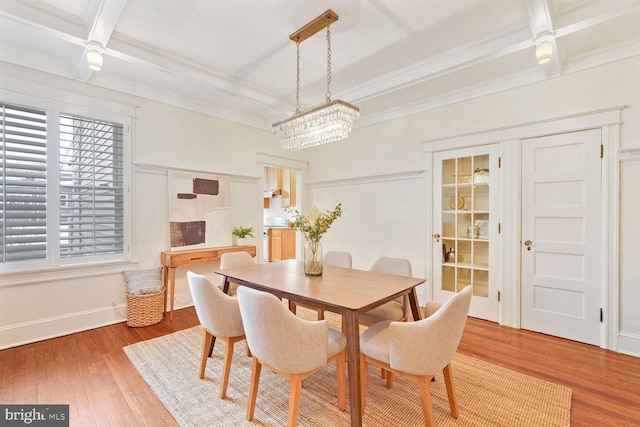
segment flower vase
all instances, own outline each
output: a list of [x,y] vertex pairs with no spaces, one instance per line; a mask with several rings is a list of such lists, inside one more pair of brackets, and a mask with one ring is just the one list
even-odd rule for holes
[[310,276],[318,276],[322,275],[323,269],[323,252],[322,245],[320,240],[315,240],[307,239],[305,244],[304,253],[304,265],[305,275]]

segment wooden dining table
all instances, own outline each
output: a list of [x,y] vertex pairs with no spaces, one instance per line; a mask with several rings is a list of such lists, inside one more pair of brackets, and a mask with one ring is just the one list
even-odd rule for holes
[[345,322],[344,330],[347,342],[348,374],[351,426],[362,426],[360,367],[359,319],[360,314],[401,296],[408,295],[414,321],[421,318],[416,289],[426,279],[386,274],[377,272],[329,266],[325,265],[322,276],[305,276],[303,262],[295,260],[286,260],[277,262],[265,263],[215,271],[225,278],[223,289],[228,292],[230,282],[271,293],[292,303],[300,303],[311,308],[319,308],[342,315]]

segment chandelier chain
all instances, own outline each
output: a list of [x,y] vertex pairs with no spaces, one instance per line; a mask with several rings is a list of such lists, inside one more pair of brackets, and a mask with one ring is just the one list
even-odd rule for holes
[[294,116],[300,114],[300,42],[296,43],[297,50],[296,75],[297,75],[296,82],[296,103],[295,112]]
[[331,100],[331,96],[330,85],[332,77],[331,66],[331,41],[330,26],[330,22],[328,19],[327,32],[327,37],[326,35],[327,41],[327,84],[326,101],[328,104]]

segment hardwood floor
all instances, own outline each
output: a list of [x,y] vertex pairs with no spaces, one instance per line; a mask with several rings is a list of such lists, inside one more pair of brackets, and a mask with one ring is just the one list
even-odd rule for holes
[[[124,346],[190,327],[198,324],[194,308],[176,310],[173,322],[166,319],[156,325],[143,328],[130,328],[124,323],[0,351],[0,402],[7,404],[63,403],[70,404],[70,426],[176,426],[175,421],[137,373],[122,350]],[[568,386],[573,390],[571,417],[572,426],[640,426],[640,358],[623,355],[588,345],[530,332],[500,326],[490,322],[469,318],[459,349],[463,353],[530,375]]]

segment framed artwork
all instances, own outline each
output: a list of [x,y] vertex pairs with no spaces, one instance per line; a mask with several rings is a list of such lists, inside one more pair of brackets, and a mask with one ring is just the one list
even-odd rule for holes
[[228,176],[169,170],[168,174],[170,230],[171,250],[185,250],[214,247],[232,246],[232,229],[229,187],[229,181]]
[[489,226],[489,220],[480,219],[476,219],[474,224],[476,228],[477,232],[477,237],[481,239],[486,239],[488,238]]

